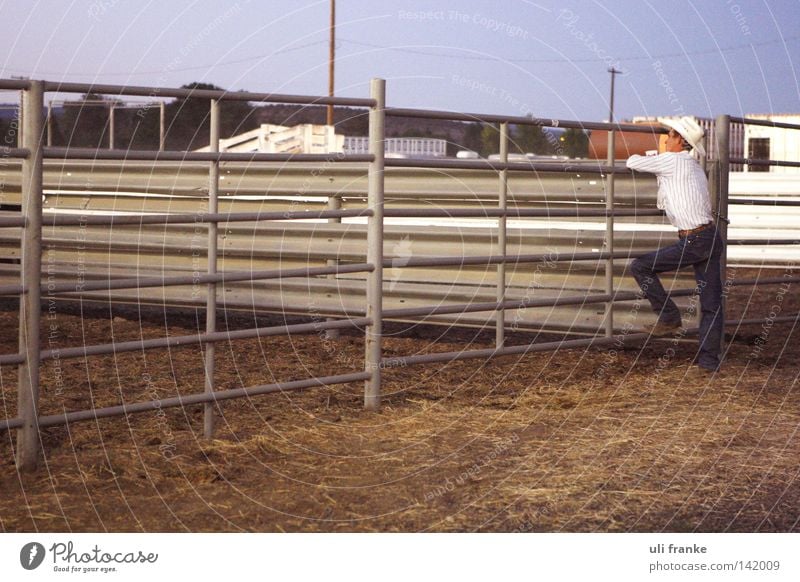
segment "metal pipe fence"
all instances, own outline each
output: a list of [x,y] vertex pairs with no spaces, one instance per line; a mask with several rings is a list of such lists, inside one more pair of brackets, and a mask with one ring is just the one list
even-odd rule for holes
[[[154,106],[149,102],[141,102],[137,103],[129,101],[124,103],[113,101],[85,99],[78,101],[65,101],[49,100],[45,121],[47,133],[46,145],[49,147],[53,146],[54,136],[54,124],[53,105],[59,105],[63,107],[76,107],[82,111],[86,108],[90,109],[102,107],[108,111],[108,149],[115,149],[116,145],[115,136],[115,125],[116,111],[128,109],[134,106],[140,111],[148,109]],[[159,107],[159,136],[160,150],[164,149],[166,123],[164,102],[160,102]]]
[[130,225],[159,225],[189,223],[201,224],[266,221],[301,220],[329,218],[360,217],[367,217],[372,216],[372,211],[368,209],[356,210],[296,211],[245,213],[221,213],[213,212],[192,214],[140,215],[114,215],[108,216],[76,215],[51,215],[47,217],[47,226]]
[[225,152],[198,152],[147,150],[98,150],[85,148],[49,147],[44,149],[44,157],[49,159],[90,160],[94,161],[101,160],[147,161],[158,162],[162,161],[185,162],[195,161],[200,162],[316,162],[373,162],[372,155],[350,154],[320,154]]
[[[465,121],[499,124],[500,160],[419,160],[387,159],[386,167],[421,167],[433,169],[462,169],[497,171],[499,180],[498,210],[482,209],[476,214],[455,208],[435,209],[412,208],[387,211],[383,215],[403,218],[438,215],[442,217],[471,216],[494,216],[498,218],[496,245],[501,254],[493,257],[439,257],[408,260],[405,266],[460,266],[497,263],[498,267],[497,300],[495,306],[496,350],[502,353],[505,336],[505,310],[524,308],[525,302],[504,301],[506,290],[506,263],[531,262],[542,258],[506,255],[506,219],[510,216],[557,216],[548,207],[541,214],[527,209],[507,209],[507,183],[509,171],[528,172],[572,172],[576,170],[575,164],[566,163],[558,165],[529,162],[508,162],[508,124],[581,129],[608,130],[611,147],[605,164],[580,164],[580,172],[600,174],[605,177],[605,210],[583,210],[583,216],[603,216],[605,220],[605,239],[603,245],[606,251],[581,255],[574,253],[568,260],[605,260],[605,312],[605,334],[607,338],[613,335],[613,306],[615,299],[613,276],[614,268],[614,216],[618,215],[614,208],[615,188],[614,175],[632,173],[627,167],[616,165],[613,156],[614,132],[622,130],[646,133],[664,133],[662,129],[649,126],[539,119],[534,118],[390,108],[385,111],[386,116]],[[397,310],[393,313],[408,315],[423,312],[425,308],[414,310]],[[562,216],[579,217],[580,209],[564,210]],[[440,311],[433,309],[430,313],[457,312],[459,305]],[[423,358],[412,362],[428,361]],[[582,300],[590,301],[588,295]],[[596,295],[590,302],[596,302]]]
[[[246,398],[273,393],[282,393],[293,390],[357,382],[368,379],[370,374],[366,372],[337,375],[235,389],[220,390],[209,393],[200,393],[169,398],[68,413],[56,415],[39,416],[37,424],[40,428],[44,428],[77,422],[154,411],[166,408],[183,407],[195,404],[215,403],[238,398]],[[22,419],[7,419],[0,422],[0,430],[9,429],[19,429],[25,425]]]
[[[615,250],[614,217],[662,217],[661,211],[636,205],[636,196],[622,198],[635,208],[619,208],[620,199],[615,198],[615,176],[631,173],[611,157],[604,163],[509,163],[509,124],[610,131],[611,144],[616,131],[663,133],[663,129],[637,125],[541,119],[390,108],[385,107],[385,81],[376,78],[371,84],[369,99],[299,96],[258,93],[0,80],[0,89],[22,89],[23,126],[21,147],[2,150],[5,157],[21,159],[21,216],[0,217],[0,228],[20,228],[20,285],[0,285],[0,294],[20,295],[19,353],[0,355],[0,365],[18,365],[18,417],[0,421],[0,430],[17,429],[16,462],[19,469],[35,468],[40,447],[39,432],[44,427],[90,419],[150,411],[171,406],[204,405],[204,436],[213,436],[216,404],[224,400],[295,389],[364,381],[364,407],[379,409],[384,368],[615,344],[619,341],[641,340],[641,334],[614,335],[613,305],[639,299],[641,294],[614,288],[614,274],[619,260],[633,258],[632,250]],[[210,104],[210,147],[208,152],[162,151],[129,151],[47,147],[43,116],[44,92],[73,92],[115,95],[207,99]],[[196,162],[207,164],[207,208],[199,213],[110,215],[106,216],[42,214],[43,160],[105,160],[157,162]],[[43,360],[76,358],[187,345],[204,346],[204,390],[198,394],[46,416],[39,415],[39,371]],[[206,273],[151,277],[113,277],[76,283],[42,282],[42,228],[105,226],[114,227],[183,224],[206,225]],[[199,334],[45,350],[40,349],[41,296],[90,297],[114,290],[188,286],[205,285],[206,332]],[[384,271],[399,267],[395,260],[384,256],[386,218],[496,219],[491,255],[459,254],[403,258],[402,268],[478,267],[495,266],[494,300],[385,309]],[[219,153],[219,104],[226,100],[357,106],[369,108],[369,155]],[[332,332],[344,329],[364,330],[364,371],[232,390],[217,390],[215,384],[216,342],[289,334]],[[290,167],[306,163],[367,163],[365,208],[342,209],[340,200],[325,210],[250,212],[220,212],[220,163],[281,163]],[[343,218],[366,218],[366,260],[348,262],[327,255],[324,266],[272,269],[220,270],[219,224],[309,220],[341,222]],[[364,309],[341,308],[332,319],[311,323],[220,332],[216,328],[219,283],[326,277],[357,273],[366,274]],[[389,116],[491,123],[499,125],[500,160],[409,160],[384,158],[385,120]],[[445,170],[476,170],[497,176],[495,207],[386,208],[386,169],[391,167]],[[386,358],[382,347],[384,319],[407,320],[477,312],[493,313],[496,346],[492,349]],[[507,312],[522,309],[604,304],[604,336],[506,347]],[[590,252],[571,251],[557,256],[509,252],[508,218],[604,218],[604,247]],[[604,291],[521,299],[509,297],[507,266],[546,261],[557,263],[585,262],[605,266]],[[582,208],[576,192],[573,208],[552,207],[545,196],[546,208],[509,207],[509,200],[524,204],[525,198],[509,192],[510,172],[568,174],[576,171],[605,177],[602,208]],[[725,241],[729,164],[741,162],[728,156],[728,130],[731,118],[724,115],[717,120],[716,208]],[[675,297],[695,294],[695,289],[672,290]],[[769,160],[761,162],[776,166],[793,164]],[[786,283],[784,278],[759,283]]]
[[577,164],[568,162],[559,164],[538,162],[508,162],[489,160],[429,159],[415,159],[387,158],[384,163],[388,167],[402,167],[458,170],[463,169],[500,171],[504,170],[524,172],[550,172],[567,173],[580,172],[596,174],[631,174],[630,170],[624,166],[615,165],[609,166],[599,163],[587,163]]
[[[382,199],[373,191],[382,186],[382,125],[376,122],[382,119],[382,81],[372,83],[378,99],[315,98],[299,96],[168,89],[0,80],[0,89],[22,89],[22,147],[5,149],[6,157],[22,158],[21,217],[2,217],[1,227],[21,227],[21,284],[2,289],[20,294],[19,354],[0,355],[0,364],[18,366],[18,418],[0,421],[0,429],[17,429],[16,464],[22,471],[35,468],[39,460],[40,430],[46,426],[192,404],[204,404],[204,435],[211,438],[214,428],[214,405],[223,400],[315,386],[371,380],[379,395],[380,386],[374,371],[333,376],[233,390],[215,390],[215,342],[281,334],[316,333],[319,329],[368,328],[380,319],[380,309],[374,310],[375,316],[268,328],[254,328],[225,333],[216,332],[217,284],[230,280],[249,281],[272,278],[302,277],[381,270],[382,254],[375,254],[373,263],[314,268],[218,273],[218,223],[362,216],[380,227],[374,216],[382,211]],[[200,215],[132,216],[53,216],[47,226],[146,224],[204,223],[207,228],[207,274],[190,277],[132,278],[47,286],[47,294],[81,294],[94,290],[206,284],[206,330],[203,334],[41,351],[40,338],[42,285],[43,159],[181,161],[209,162],[208,211]],[[139,151],[115,151],[112,139],[109,150],[47,147],[47,129],[44,119],[44,94],[48,91],[202,98],[210,100],[211,146],[209,152]],[[93,356],[193,344],[204,344],[204,392],[175,398],[42,417],[39,413],[40,366],[43,360]],[[372,152],[381,151],[378,155],[233,154],[219,152],[219,102],[225,99],[306,104],[321,103],[370,107],[373,121]],[[350,211],[223,214],[218,212],[219,164],[224,161],[256,162],[368,162],[371,177],[369,196],[376,210]],[[380,301],[380,287],[371,301]]]
[[[776,127],[792,130],[800,130],[800,125],[737,117],[732,117],[728,115],[720,115],[716,119],[714,124],[717,156],[716,193],[716,207],[720,232],[726,248],[729,243],[727,234],[729,221],[728,210],[731,202],[728,197],[729,193],[729,180],[731,164],[749,163],[746,159],[730,157],[730,145],[731,123]],[[768,245],[789,244],[799,244],[800,240],[789,241],[785,240],[761,239],[739,239],[736,244],[764,244]],[[777,160],[759,160],[757,165],[782,166],[787,167],[800,166],[800,163]],[[727,251],[722,254],[721,261],[721,270],[722,280],[727,282]],[[782,201],[781,206],[800,206],[800,202]],[[800,313],[785,320],[797,323]],[[727,297],[723,294],[723,315],[726,311]],[[741,320],[736,326],[749,324],[745,320]]]
[[646,125],[577,121],[502,115],[475,113],[470,113],[402,108],[385,108],[385,116],[425,119],[451,120],[492,124],[501,124],[506,123],[514,125],[590,130],[635,132],[640,133],[660,134],[668,132],[661,127]]
[[19,159],[27,159],[30,155],[30,151],[26,148],[18,148],[2,147],[0,150],[4,158]]
[[56,359],[66,359],[113,354],[161,348],[194,345],[200,344],[207,345],[225,341],[280,335],[314,333],[321,330],[334,329],[357,328],[371,324],[371,320],[367,318],[356,318],[352,319],[260,328],[250,328],[242,330],[178,336],[173,336],[162,338],[92,345],[73,348],[62,348],[55,350],[45,350],[41,352],[41,360]]

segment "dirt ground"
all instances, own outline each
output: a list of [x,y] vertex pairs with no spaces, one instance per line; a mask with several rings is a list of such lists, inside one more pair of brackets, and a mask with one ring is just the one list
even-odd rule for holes
[[[729,298],[729,314],[757,319],[757,323],[731,330],[723,373],[710,380],[687,375],[697,342],[660,340],[635,349],[581,349],[385,370],[385,403],[377,414],[363,411],[362,383],[225,401],[220,407],[216,439],[202,439],[203,407],[174,408],[43,429],[43,461],[36,472],[21,475],[14,467],[14,431],[0,432],[0,529],[5,532],[342,531],[621,531],[784,532],[800,530],[800,457],[799,338],[794,323],[773,323],[773,318],[800,312],[798,283],[733,288]],[[202,349],[195,346],[48,362],[42,372],[41,412],[45,415],[203,391]],[[217,346],[217,387],[227,389],[362,370],[363,338],[355,332],[332,342],[317,335],[242,340]],[[131,308],[117,310],[73,304],[44,309],[42,349],[195,333],[206,324],[200,315]],[[385,346],[388,356],[491,347],[493,333],[435,327],[391,326]],[[17,351],[16,304],[2,303],[2,354]],[[16,415],[16,367],[3,365],[0,374],[5,419]],[[739,270],[736,279],[782,276],[783,270]],[[232,329],[252,326],[255,318],[239,314],[219,323]],[[510,343],[528,343],[532,336],[514,336]],[[278,324],[274,318],[257,318],[259,325]]]

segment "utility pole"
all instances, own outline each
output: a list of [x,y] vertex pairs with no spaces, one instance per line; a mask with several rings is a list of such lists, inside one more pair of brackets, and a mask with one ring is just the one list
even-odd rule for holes
[[[607,70],[611,74],[609,109],[609,117],[608,121],[610,124],[614,122],[614,105],[615,83],[615,75],[622,73],[613,66]],[[608,149],[607,160],[609,165],[613,164],[615,157],[615,132],[611,129],[608,134]]]
[[623,73],[617,69],[613,66],[607,70],[611,75],[610,93],[609,110],[609,123],[613,123],[614,117],[614,102],[615,80],[615,75]]
[[[335,0],[331,0],[330,7],[330,29],[329,52],[329,89],[328,93],[330,97],[334,97],[334,73],[335,51]],[[333,104],[328,104],[327,109],[327,125],[332,126],[334,123],[334,109]]]

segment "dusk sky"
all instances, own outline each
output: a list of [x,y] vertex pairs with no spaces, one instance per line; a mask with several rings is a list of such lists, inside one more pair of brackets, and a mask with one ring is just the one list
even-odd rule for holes
[[[616,116],[691,114],[707,117],[723,113],[800,113],[800,4],[799,0],[619,1],[505,1],[338,0],[337,5],[337,40],[336,85],[338,95],[367,97],[370,77],[386,78],[388,105],[596,121],[608,118],[609,66],[622,70],[616,85]],[[54,80],[156,86],[179,86],[196,80],[228,89],[316,95],[327,93],[329,0],[220,1],[113,0],[0,0],[0,77],[21,76]],[[13,94],[6,94],[0,100],[13,101]]]

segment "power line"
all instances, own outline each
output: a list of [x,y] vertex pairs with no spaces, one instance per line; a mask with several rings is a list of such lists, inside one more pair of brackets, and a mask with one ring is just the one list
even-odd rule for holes
[[341,38],[341,41],[355,45],[373,48],[426,56],[464,60],[504,62],[517,63],[544,63],[607,62],[611,58],[616,61],[637,61],[659,59],[677,58],[706,55],[713,55],[757,47],[790,42],[800,40],[800,36],[791,37],[756,43],[750,43],[719,48],[641,56],[621,57],[610,55],[603,58],[596,57],[590,58],[569,58],[565,57],[551,58],[530,58],[514,59],[487,55],[453,54],[423,50],[424,46],[419,48],[386,46]]

